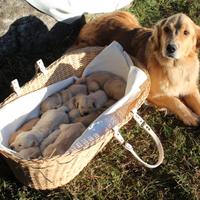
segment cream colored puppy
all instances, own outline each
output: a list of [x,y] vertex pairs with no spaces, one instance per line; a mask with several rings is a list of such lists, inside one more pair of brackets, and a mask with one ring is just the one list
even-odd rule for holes
[[[64,105],[66,106],[69,113],[71,113],[71,111],[76,110],[77,110],[77,113],[76,114],[80,113],[80,115],[85,115],[90,113],[94,111],[95,109],[95,104],[94,99],[87,97],[89,96],[84,94],[80,94],[78,95],[73,97]],[[73,113],[72,115],[74,115]]]
[[60,125],[61,134],[58,136],[54,143],[47,146],[42,153],[44,157],[49,157],[59,155],[61,155],[65,153],[76,139],[85,131],[85,126],[81,123],[75,123],[71,124],[64,124]]
[[81,115],[78,109],[73,109],[68,113],[70,122],[74,122],[76,118],[80,117]]
[[96,109],[98,109],[102,107],[108,100],[108,98],[106,94],[103,90],[98,90],[98,91],[90,93],[88,96],[90,98],[94,100],[94,104]]
[[64,123],[68,123],[69,121],[68,116],[65,112],[66,110],[66,106],[65,108],[64,106],[57,109],[55,109],[49,110],[42,115],[41,118],[35,125],[32,129],[33,130],[23,132],[18,135],[13,143],[10,145],[11,149],[16,150],[14,151],[19,151],[23,149],[35,146],[38,146],[44,138],[45,138],[61,124]]
[[22,132],[26,131],[30,131],[34,125],[38,122],[39,118],[34,118],[30,120],[29,121],[24,123],[20,128],[18,128],[16,132],[12,133],[8,141],[8,145],[9,145],[14,142],[14,141],[17,136],[18,135]]
[[120,79],[111,79],[107,81],[105,82],[107,83],[105,83],[103,88],[107,95],[115,100],[119,100],[120,99],[124,96],[126,87],[126,85],[125,81],[124,81]]
[[24,149],[20,151],[19,152],[20,155],[24,158],[28,160],[38,158],[43,155],[41,153],[41,152],[39,147],[29,147],[31,148]]
[[81,116],[86,115],[96,110],[95,104],[95,100],[87,95],[79,95],[75,97],[75,102],[74,100],[75,107],[80,113]]
[[79,111],[82,116],[85,115],[87,115],[95,111],[100,108],[105,104],[108,99],[106,93],[102,90],[98,90],[98,91],[91,93],[88,95],[79,95],[75,97],[75,106]]
[[65,103],[64,102],[64,106],[67,108],[67,112],[69,112],[74,109],[76,109],[75,103],[76,101],[76,96],[73,97]]
[[56,130],[49,134],[42,142],[40,146],[40,150],[43,151],[46,147],[54,142],[61,132],[60,129],[56,129]]
[[108,99],[103,106],[99,109],[87,115],[78,117],[75,118],[74,122],[80,122],[84,124],[86,128],[87,127],[98,117],[98,116],[108,108],[114,104],[115,102],[116,104],[116,100],[110,99]]
[[74,96],[75,96],[79,94],[87,94],[87,86],[83,84],[74,84],[72,85],[68,88],[70,91],[73,97]]
[[112,106],[112,105],[116,103],[116,100],[112,99],[108,99],[108,100],[103,106],[103,108],[107,109],[108,108]]
[[124,93],[125,93],[126,83],[122,78],[112,73],[104,71],[97,71],[99,72],[95,72],[86,77],[82,78],[76,82],[79,83],[86,83],[88,88],[89,93],[90,92],[94,92],[100,89],[103,89],[109,97],[114,98],[112,99],[118,100],[123,97]]
[[54,109],[59,107],[63,105],[68,101],[74,96],[78,94],[87,94],[87,89],[86,85],[82,84],[74,84],[72,85],[66,89],[63,90],[50,96],[45,100],[41,103],[41,112],[43,113],[48,110],[50,109]]
[[101,111],[97,111],[93,112],[87,115],[79,117],[75,119],[75,122],[80,122],[86,127],[88,127],[99,115],[103,112]]

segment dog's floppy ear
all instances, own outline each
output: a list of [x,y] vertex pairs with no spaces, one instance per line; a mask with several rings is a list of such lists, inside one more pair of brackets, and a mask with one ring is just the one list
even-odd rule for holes
[[196,24],[196,30],[197,38],[197,42],[196,47],[199,48],[200,48],[200,26],[197,26]]
[[160,49],[160,44],[161,32],[161,28],[164,24],[166,21],[166,19],[164,19],[158,22],[158,23],[154,25],[153,32],[151,38],[152,43],[155,51]]

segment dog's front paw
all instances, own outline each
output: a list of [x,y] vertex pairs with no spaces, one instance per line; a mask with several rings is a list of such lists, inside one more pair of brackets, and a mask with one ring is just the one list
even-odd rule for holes
[[190,114],[192,115],[188,115],[183,118],[183,121],[185,125],[192,126],[196,126],[200,125],[200,119],[197,115],[193,114],[194,115]]

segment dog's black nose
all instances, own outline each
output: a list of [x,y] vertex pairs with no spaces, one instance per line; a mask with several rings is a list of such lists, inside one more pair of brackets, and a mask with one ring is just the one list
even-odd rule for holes
[[176,50],[177,49],[176,45],[172,44],[168,44],[166,50],[167,48],[167,52],[170,54],[174,53]]

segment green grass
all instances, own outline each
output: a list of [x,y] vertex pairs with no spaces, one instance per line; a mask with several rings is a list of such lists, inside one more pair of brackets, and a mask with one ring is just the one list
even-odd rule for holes
[[[4,178],[0,179],[0,199],[18,199],[23,200],[28,199],[32,200],[41,199],[84,199],[88,200],[93,199],[99,200],[104,199],[141,200],[145,199],[154,200],[186,200],[196,200],[200,199],[200,139],[199,130],[194,128],[184,126],[183,123],[178,120],[172,115],[165,116],[164,113],[158,112],[154,107],[144,106],[140,109],[140,113],[143,117],[156,132],[163,144],[165,152],[165,159],[163,164],[159,167],[155,169],[148,169],[142,166],[134,159],[130,153],[125,150],[114,140],[110,142],[102,152],[98,154],[76,178],[64,187],[51,191],[42,192],[33,190],[21,185],[13,178],[6,179]],[[183,12],[189,15],[196,23],[200,24],[200,4],[199,0],[170,0],[143,0],[135,0],[132,7],[129,10],[137,16],[142,25],[150,26],[162,18],[178,12]],[[150,162],[155,161],[157,153],[153,143],[147,135],[136,125],[133,120],[122,129],[124,137],[129,140],[144,159]]]

